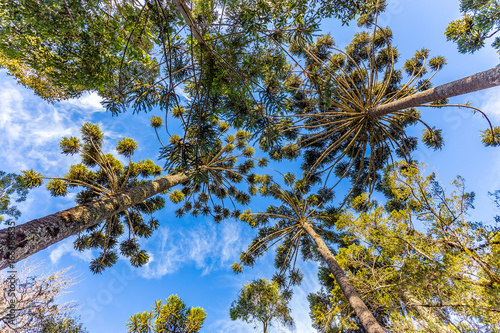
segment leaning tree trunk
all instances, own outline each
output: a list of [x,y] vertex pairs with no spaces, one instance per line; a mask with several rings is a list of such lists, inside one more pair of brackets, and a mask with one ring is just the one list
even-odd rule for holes
[[109,197],[105,197],[98,200],[62,211],[13,227],[0,230],[0,270],[52,245],[89,227],[93,226],[118,213],[174,186],[186,182],[189,178],[185,173],[171,175],[150,181]]
[[489,70],[475,74],[471,76],[429,89],[395,101],[390,103],[380,105],[368,110],[366,115],[371,118],[377,118],[392,112],[422,105],[433,101],[437,101],[448,98],[485,89],[500,85],[500,67],[496,67]]
[[314,230],[311,224],[306,222],[302,224],[303,228],[315,242],[318,246],[318,250],[328,264],[330,270],[341,289],[348,300],[349,303],[354,310],[364,329],[368,333],[384,333],[383,329],[369,310],[339,265],[323,240]]
[[190,29],[192,34],[198,42],[199,44],[208,49],[208,47],[205,42],[201,33],[193,18],[192,17],[190,10],[186,4],[183,0],[173,0],[174,4],[176,8],[180,13],[184,19],[186,24],[187,24]]

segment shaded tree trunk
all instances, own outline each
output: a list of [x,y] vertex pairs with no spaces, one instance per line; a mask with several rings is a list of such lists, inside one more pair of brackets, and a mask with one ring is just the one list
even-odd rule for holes
[[183,0],[173,0],[173,2],[176,8],[180,13],[184,19],[186,24],[187,24],[196,40],[204,47],[208,49],[208,47],[205,42],[199,28],[198,27],[194,21],[191,15],[190,10]]
[[301,225],[302,227],[315,242],[318,246],[318,250],[327,263],[331,272],[360,321],[364,329],[368,333],[384,333],[383,329],[369,310],[366,305],[357,292],[342,269],[339,265],[323,240],[314,230],[312,225],[306,222]]
[[139,203],[176,185],[186,182],[189,178],[185,173],[171,175],[150,181],[109,197],[104,197],[96,201],[62,211],[13,227],[0,230],[0,270],[48,247],[62,240],[98,223]]
[[395,101],[390,103],[380,105],[368,110],[366,115],[370,118],[377,118],[392,112],[422,105],[433,101],[437,101],[448,98],[481,90],[493,87],[500,85],[500,67],[496,67],[489,70],[478,73],[471,76],[429,89]]

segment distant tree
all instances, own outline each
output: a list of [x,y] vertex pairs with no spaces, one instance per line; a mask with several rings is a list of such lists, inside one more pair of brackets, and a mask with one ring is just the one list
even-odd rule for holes
[[127,323],[128,333],[196,333],[202,328],[206,317],[205,311],[201,307],[191,308],[187,308],[182,300],[177,295],[173,295],[166,299],[164,304],[160,301],[156,301],[152,311],[146,311],[132,315]]
[[0,223],[5,220],[6,216],[9,216],[17,219],[21,213],[16,207],[11,205],[12,197],[14,194],[15,198],[15,202],[21,202],[25,200],[28,190],[22,176],[18,175],[14,173],[7,173],[3,171],[0,171]]
[[[54,332],[74,333],[85,332],[75,320],[68,317],[76,305],[72,303],[60,303],[59,298],[70,291],[67,290],[76,283],[75,278],[68,274],[70,267],[53,273],[42,272],[40,275],[41,263],[28,260],[14,273],[10,272],[2,272],[0,283],[0,331],[7,333],[13,332],[26,333],[45,333]],[[64,328],[76,328],[72,330],[54,330],[55,327]]]
[[[459,52],[464,53],[473,53],[484,46],[486,39],[493,38],[500,30],[500,3],[495,0],[460,0],[460,10],[463,15],[461,19],[453,21],[446,27],[445,34],[447,39],[457,43]],[[500,36],[494,38],[492,45],[500,55]]]
[[[386,329],[395,332],[500,332],[500,227],[472,221],[468,215],[474,201],[474,193],[466,193],[463,179],[459,177],[453,183],[454,191],[447,194],[434,175],[422,176],[419,166],[399,163],[389,169],[385,181],[388,200],[384,207],[367,203],[366,195],[355,200],[358,213],[344,213],[336,224],[337,229],[345,231],[352,245],[340,249],[336,258],[341,265],[353,272],[349,279],[369,306],[376,310],[376,316]],[[313,322],[320,332],[346,331],[360,325],[327,269],[322,269],[320,279],[325,287],[323,291],[309,296]],[[494,192],[494,197],[499,208],[500,192]]]
[[239,293],[237,301],[233,301],[230,310],[230,316],[233,321],[239,319],[249,323],[258,323],[262,325],[262,333],[268,333],[269,328],[273,326],[273,322],[277,322],[285,327],[292,328],[294,325],[293,319],[290,314],[290,309],[288,306],[288,299],[281,292],[280,287],[277,282],[263,279],[259,279],[246,284]]
[[59,316],[46,318],[43,322],[42,320],[41,328],[29,333],[88,333],[88,331],[84,328],[82,323],[78,323],[77,319],[58,315]]
[[[239,216],[241,220],[258,229],[258,233],[246,251],[241,253],[240,258],[242,264],[252,266],[257,258],[263,254],[274,245],[279,244],[276,248],[275,267],[279,269],[279,273],[273,278],[281,285],[291,285],[300,283],[302,275],[295,266],[298,255],[302,254],[303,259],[314,259],[326,263],[339,288],[358,318],[367,333],[383,333],[382,328],[373,315],[348,278],[348,269],[337,262],[331,247],[336,244],[345,245],[342,234],[336,233],[333,228],[338,217],[338,210],[328,205],[333,200],[333,191],[328,188],[321,188],[315,193],[311,193],[313,185],[311,179],[301,179],[297,180],[293,174],[288,173],[284,175],[284,181],[289,190],[266,178],[260,179],[261,186],[259,192],[265,196],[277,200],[279,205],[270,205],[266,211],[253,213],[249,209]],[[237,273],[242,271],[240,264],[235,262],[232,269]],[[290,272],[286,277],[284,272]]]

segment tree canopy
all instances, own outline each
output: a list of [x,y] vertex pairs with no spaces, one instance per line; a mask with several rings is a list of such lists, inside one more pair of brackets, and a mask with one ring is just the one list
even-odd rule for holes
[[497,1],[491,0],[460,0],[460,10],[463,15],[461,19],[453,21],[447,26],[445,33],[447,39],[457,43],[459,52],[464,53],[472,53],[478,50],[484,46],[487,39],[493,38],[492,46],[500,55],[500,36],[493,37],[498,33],[500,26],[500,5]]
[[160,301],[155,301],[155,306],[152,306],[153,310],[135,314],[130,317],[127,323],[128,333],[194,333],[199,332],[202,327],[206,317],[205,311],[201,307],[191,308],[187,308],[183,301],[176,295],[172,295],[166,299],[164,304]]
[[[350,279],[369,305],[378,320],[386,329],[396,332],[436,331],[445,332],[475,332],[480,331],[497,332],[499,319],[499,279],[500,265],[498,253],[499,228],[469,220],[468,211],[473,208],[474,192],[466,192],[464,179],[459,177],[453,181],[454,191],[447,193],[434,174],[422,176],[421,166],[399,163],[388,169],[385,177],[386,193],[389,199],[384,206],[373,203],[366,205],[366,197],[356,198],[354,205],[361,214],[346,213],[341,216],[336,225],[352,243],[348,246],[340,249],[336,257],[342,267],[348,270]],[[320,331],[329,332],[335,328],[343,330],[358,329],[359,324],[346,303],[339,288],[326,269],[320,271],[320,279],[325,287],[323,291],[309,296],[313,321]],[[493,194],[498,206],[498,192]]]
[[267,333],[273,325],[273,322],[277,322],[285,327],[292,328],[294,324],[292,317],[290,315],[290,310],[286,296],[281,293],[280,287],[277,282],[263,279],[258,279],[245,285],[238,295],[238,300],[233,302],[230,309],[230,316],[233,321],[239,319],[249,323],[262,324],[262,333]]
[[[49,177],[30,169],[22,176],[0,173],[0,213],[17,217],[20,213],[9,203],[14,192],[23,201],[27,188],[39,187],[48,178],[47,188],[53,196],[63,196],[75,188],[77,206],[0,232],[2,268],[75,234],[74,245],[77,250],[102,250],[89,266],[95,274],[116,263],[121,254],[135,267],[145,266],[149,258],[138,238],[149,238],[160,224],[152,214],[165,207],[164,195],[180,207],[171,215],[207,216],[217,223],[230,218],[238,218],[257,230],[253,241],[233,267],[236,274],[270,249],[274,250],[276,273],[271,282],[261,278],[245,285],[230,310],[231,319],[260,322],[265,333],[274,319],[289,327],[293,323],[287,303],[303,276],[296,266],[297,258],[318,260],[323,290],[309,297],[314,325],[320,331],[415,331],[498,330],[498,290],[499,282],[498,230],[466,218],[467,210],[472,207],[473,194],[466,193],[462,178],[455,180],[456,191],[448,196],[433,176],[422,176],[412,154],[420,144],[409,127],[419,124],[423,127],[422,144],[437,151],[444,146],[445,132],[424,120],[422,108],[454,107],[481,114],[485,119],[484,146],[500,147],[500,127],[495,127],[484,112],[469,104],[452,104],[447,98],[500,85],[500,67],[433,88],[433,78],[446,64],[446,59],[423,47],[398,67],[400,54],[393,42],[396,32],[380,25],[379,16],[388,7],[385,0],[238,1],[88,0],[0,1],[0,64],[23,85],[51,103],[80,96],[86,92],[97,92],[113,116],[130,109],[137,113],[159,108],[164,115],[149,119],[159,141],[161,166],[148,159],[133,163],[132,156],[139,146],[133,139],[123,137],[116,145],[117,156],[104,152],[104,133],[97,124],[83,123],[80,138],[64,137],[59,145],[63,154],[80,156],[82,163],[71,165],[64,177]],[[152,311],[134,314],[127,324],[129,332],[199,332],[207,315],[202,308],[187,308],[179,296],[170,296],[164,304],[157,300]],[[460,52],[474,52],[497,32],[500,9],[496,1],[462,1],[463,18],[447,27],[446,37],[458,43]],[[355,18],[362,29],[343,50],[336,45],[331,34],[319,30],[322,22],[331,17],[346,23]],[[283,172],[283,181],[275,182],[271,176],[254,174],[254,168],[267,168],[269,160],[276,163],[301,158],[301,176]],[[255,194],[272,201],[265,211],[241,210]],[[46,329],[82,329],[75,321],[56,318]],[[334,200],[334,188],[344,180],[350,183],[338,202]],[[374,191],[386,195],[385,205],[378,206],[371,198]],[[169,133],[168,123],[175,123],[176,133]],[[17,246],[8,246],[13,234]],[[500,49],[498,36],[492,46]]]

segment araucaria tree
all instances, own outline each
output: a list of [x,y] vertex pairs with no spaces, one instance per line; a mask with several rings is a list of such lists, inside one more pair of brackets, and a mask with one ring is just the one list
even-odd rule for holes
[[161,301],[155,301],[155,306],[152,306],[153,310],[139,313],[132,315],[127,323],[128,333],[198,333],[203,326],[206,317],[206,313],[201,307],[191,308],[187,308],[184,302],[176,295],[172,295],[166,299],[163,305]]
[[[67,174],[60,178],[46,177],[32,170],[24,171],[24,176],[28,187],[36,187],[41,185],[44,178],[50,179],[46,186],[53,196],[63,196],[67,194],[69,188],[80,188],[76,196],[76,202],[80,205],[91,203],[102,198],[108,198],[135,188],[144,183],[147,178],[161,175],[162,168],[148,159],[137,162],[132,162],[132,156],[138,147],[136,142],[129,138],[124,138],[118,141],[116,150],[129,161],[125,167],[114,155],[103,153],[104,134],[96,124],[86,123],[81,127],[82,140],[75,137],[64,137],[61,141],[60,145],[62,153],[69,155],[81,154],[81,164],[71,165]],[[58,224],[52,219],[49,231],[44,232],[46,246],[56,241],[60,236],[79,235],[75,242],[75,248],[81,251],[93,248],[97,248],[102,250],[99,256],[90,262],[90,269],[96,274],[115,263],[118,257],[117,250],[124,256],[129,258],[132,265],[140,266],[147,262],[148,257],[145,251],[140,249],[138,237],[149,237],[160,223],[151,214],[164,207],[164,199],[159,196],[153,196],[138,203],[130,205],[123,210],[94,224],[72,221],[68,227],[68,221],[60,220]],[[119,243],[117,239],[124,234],[126,225],[129,231],[127,238]],[[149,221],[144,218],[144,214],[150,215]]]
[[[373,333],[380,333],[384,332],[362,299],[349,280],[343,268],[337,263],[331,249],[327,244],[332,242],[341,243],[341,237],[332,230],[337,216],[337,210],[326,205],[333,199],[333,192],[326,188],[321,189],[315,194],[309,193],[313,185],[307,180],[296,180],[294,175],[289,173],[284,176],[284,181],[290,189],[285,189],[266,178],[261,181],[260,193],[266,196],[278,200],[279,206],[270,205],[266,211],[253,213],[249,210],[245,211],[239,218],[255,228],[259,228],[259,232],[246,252],[242,253],[240,257],[243,264],[253,265],[256,258],[277,243],[275,265],[280,271],[274,279],[284,285],[287,279],[290,284],[300,283],[301,275],[295,265],[300,250],[304,259],[320,258],[325,262],[366,332]],[[234,264],[232,269],[236,272],[240,272],[242,267],[238,264]],[[286,279],[284,273],[288,270],[289,274]],[[268,226],[271,222],[275,222]]]
[[[444,142],[441,130],[424,122],[418,107],[447,107],[468,108],[475,112],[482,112],[473,106],[449,104],[447,98],[500,84],[500,69],[496,68],[444,85],[432,88],[431,78],[447,63],[442,56],[430,57],[430,50],[424,49],[417,51],[414,56],[406,61],[402,69],[397,69],[396,64],[400,56],[398,50],[392,45],[393,35],[391,29],[377,26],[378,13],[384,9],[384,1],[375,1],[373,12],[360,18],[359,23],[370,30],[356,34],[344,51],[336,47],[333,39],[329,34],[323,35],[310,44],[291,43],[289,48],[297,67],[283,83],[287,90],[286,113],[281,117],[294,119],[284,130],[288,132],[290,137],[297,137],[297,141],[282,145],[274,145],[270,156],[278,160],[285,158],[296,158],[301,150],[305,152],[302,167],[306,172],[324,176],[326,182],[333,172],[339,179],[351,178],[352,186],[351,194],[357,196],[366,190],[372,192],[380,179],[379,171],[396,157],[411,160],[411,152],[417,148],[417,139],[406,134],[408,126],[419,123],[424,125],[423,143],[431,148],[440,149]],[[488,126],[483,135],[483,142],[489,146],[500,146],[500,128],[492,125],[484,113]]]
[[[241,130],[228,135],[229,125],[214,118],[210,123],[200,126],[190,126],[190,122],[184,122],[185,134],[183,138],[175,134],[170,137],[169,144],[162,147],[160,156],[166,159],[165,169],[171,174],[151,180],[140,179],[160,175],[163,169],[148,159],[135,163],[130,158],[137,146],[134,140],[125,138],[118,141],[117,151],[128,159],[128,165],[124,167],[118,159],[102,151],[103,134],[98,126],[88,123],[82,126],[82,142],[73,137],[62,139],[61,144],[62,153],[71,154],[81,153],[82,163],[70,167],[69,172],[62,178],[45,177],[33,170],[24,171],[24,176],[28,187],[41,186],[44,177],[52,180],[46,185],[53,195],[65,195],[69,188],[82,187],[77,197],[78,206],[16,226],[13,231],[15,241],[12,247],[12,232],[6,229],[0,230],[1,268],[5,267],[72,235],[79,235],[74,246],[79,250],[99,248],[103,251],[90,265],[92,271],[98,273],[115,263],[118,258],[117,249],[135,266],[140,266],[147,262],[148,257],[144,250],[140,250],[137,238],[150,236],[160,223],[152,217],[149,221],[144,221],[143,214],[151,214],[164,206],[164,199],[159,196],[174,186],[181,185],[183,189],[174,191],[169,196],[172,201],[181,202],[184,198],[184,206],[176,212],[179,216],[189,211],[194,215],[211,215],[217,222],[232,215],[239,216],[239,210],[230,211],[223,203],[224,198],[234,203],[247,204],[251,195],[256,193],[251,171],[256,165],[265,166],[268,160],[253,158],[254,148],[247,146],[251,133]],[[129,237],[118,246],[117,238],[124,233],[126,225],[129,230]],[[162,126],[162,118],[152,117],[151,124],[156,130]],[[245,181],[249,187],[247,192],[232,185]]]
[[276,281],[269,281],[265,279],[258,279],[247,284],[239,291],[238,300],[233,302],[230,309],[230,316],[232,320],[240,319],[248,323],[262,324],[262,333],[268,333],[269,328],[273,326],[273,322],[277,322],[284,327],[292,328],[294,324],[293,319],[290,315],[290,309],[288,305],[288,300],[285,295],[281,293],[281,289],[279,285]]

